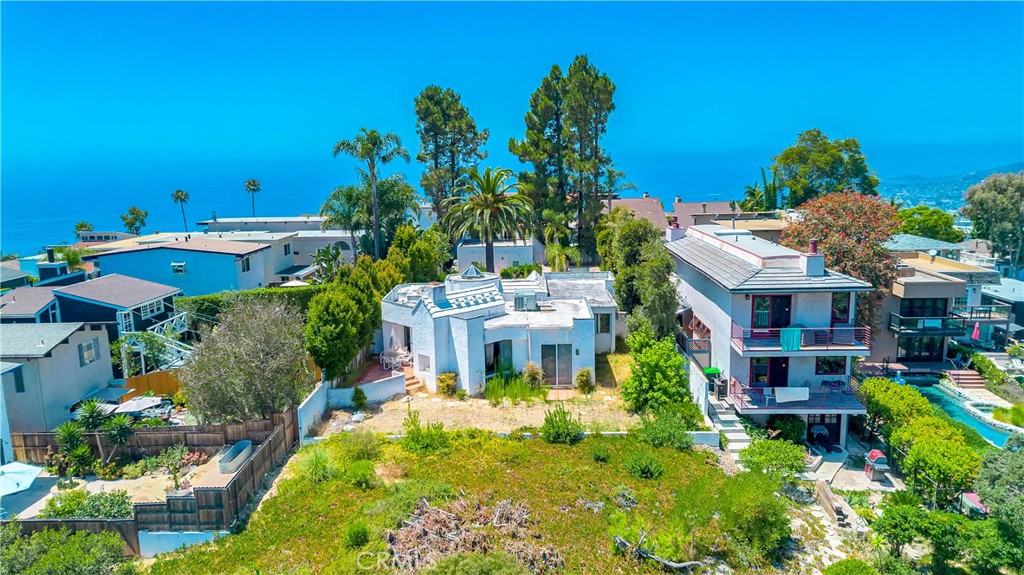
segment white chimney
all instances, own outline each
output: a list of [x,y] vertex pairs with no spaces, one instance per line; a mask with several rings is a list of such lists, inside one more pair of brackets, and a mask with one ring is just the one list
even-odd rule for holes
[[685,231],[679,226],[678,217],[673,215],[668,226],[665,231],[665,240],[670,242],[681,238],[685,236]]
[[808,253],[800,255],[799,261],[801,269],[806,276],[811,277],[819,277],[825,274],[824,258],[823,254],[818,254],[818,239],[811,239],[809,245]]

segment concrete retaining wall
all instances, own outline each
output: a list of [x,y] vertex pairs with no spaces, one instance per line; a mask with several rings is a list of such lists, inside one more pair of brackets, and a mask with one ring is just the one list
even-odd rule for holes
[[321,381],[300,405],[297,410],[300,443],[308,435],[310,430],[319,423],[327,409],[328,403],[328,387],[326,383]]
[[[368,403],[380,403],[398,395],[405,395],[405,375],[399,371],[396,375],[359,386],[366,395]],[[333,409],[351,407],[351,401],[355,387],[351,388],[333,388],[327,390],[327,405]]]
[[141,550],[140,555],[145,558],[149,558],[159,554],[175,551],[195,544],[209,542],[220,536],[228,535],[228,531],[178,531],[174,532],[158,531],[140,531],[138,535]]

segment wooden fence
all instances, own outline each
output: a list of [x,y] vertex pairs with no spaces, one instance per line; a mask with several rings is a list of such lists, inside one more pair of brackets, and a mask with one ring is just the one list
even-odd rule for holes
[[[27,535],[37,531],[48,529],[58,530],[64,528],[70,531],[88,531],[92,533],[100,533],[106,531],[115,531],[126,541],[126,555],[140,556],[141,551],[138,530],[135,520],[130,518],[123,519],[26,519],[17,521],[22,533]],[[5,525],[11,521],[2,521]]]
[[170,396],[177,392],[181,386],[177,376],[177,369],[164,370],[152,372],[142,375],[134,376],[126,379],[126,388],[134,390],[122,398],[122,402],[137,396],[141,396],[150,391],[159,396]]

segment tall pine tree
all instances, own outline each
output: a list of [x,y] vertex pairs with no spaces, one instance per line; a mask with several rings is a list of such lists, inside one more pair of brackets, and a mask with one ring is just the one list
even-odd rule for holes
[[489,137],[489,130],[478,130],[476,123],[463,103],[459,94],[450,88],[443,88],[430,84],[414,100],[418,134],[420,138],[420,150],[415,159],[427,166],[421,178],[421,185],[432,205],[434,212],[440,220],[444,215],[444,200],[451,196],[458,181],[467,169],[476,165],[488,155],[482,149]]

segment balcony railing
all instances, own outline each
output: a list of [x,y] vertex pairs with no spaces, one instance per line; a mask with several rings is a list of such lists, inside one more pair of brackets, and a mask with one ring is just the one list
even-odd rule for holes
[[871,328],[863,325],[847,327],[812,328],[795,325],[783,328],[743,328],[733,321],[731,335],[733,345],[742,352],[759,352],[782,351],[786,352],[809,351],[869,351],[871,336]]
[[676,329],[676,341],[682,351],[688,354],[709,354],[711,351],[711,338],[701,338],[691,337],[681,330]]
[[895,313],[890,313],[890,330],[901,335],[963,335],[966,330],[966,321],[964,317],[956,314],[940,317],[905,317]]
[[857,400],[850,385],[848,376],[836,376],[818,383],[806,382],[800,386],[782,387],[766,387],[750,386],[734,378],[730,378],[729,395],[738,412],[742,414],[760,411],[768,413],[815,411],[847,411],[864,412],[864,406]]
[[960,316],[968,321],[995,321],[1004,322],[1009,320],[1011,306],[1007,304],[996,304],[994,305],[957,305],[952,308],[953,313]]

